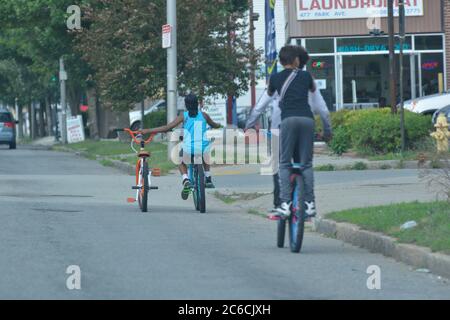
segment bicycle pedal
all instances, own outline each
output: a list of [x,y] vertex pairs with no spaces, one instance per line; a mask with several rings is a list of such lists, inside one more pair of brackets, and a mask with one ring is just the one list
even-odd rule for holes
[[268,219],[272,221],[280,221],[282,218],[280,216],[274,215],[268,215]]
[[157,190],[160,188],[156,186],[153,186],[148,189],[153,190]]
[[141,187],[137,186],[133,186],[132,189],[133,190],[141,190]]
[[134,198],[127,198],[127,202],[130,203],[135,203],[136,201],[136,199]]

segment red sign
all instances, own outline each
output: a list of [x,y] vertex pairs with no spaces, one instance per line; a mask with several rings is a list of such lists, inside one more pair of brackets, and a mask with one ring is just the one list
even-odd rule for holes
[[87,112],[89,108],[88,105],[80,105],[80,111],[83,112]]

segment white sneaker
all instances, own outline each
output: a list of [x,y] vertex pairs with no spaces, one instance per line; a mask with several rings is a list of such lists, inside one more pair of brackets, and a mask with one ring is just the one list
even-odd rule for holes
[[289,218],[290,214],[291,216],[291,212],[290,207],[291,207],[290,203],[283,202],[280,207],[277,208],[277,212],[280,217],[285,218]]
[[312,201],[311,202],[305,201],[306,209],[305,214],[306,212],[307,217],[310,218],[316,217],[317,213],[316,210],[315,203],[316,202]]

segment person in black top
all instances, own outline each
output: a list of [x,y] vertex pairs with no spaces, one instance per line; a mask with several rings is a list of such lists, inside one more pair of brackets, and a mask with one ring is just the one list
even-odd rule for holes
[[305,49],[301,47],[288,45],[282,48],[279,55],[280,63],[284,66],[284,70],[270,78],[268,92],[271,97],[276,91],[281,98],[280,105],[282,122],[280,127],[281,153],[279,170],[280,172],[280,196],[282,204],[277,210],[280,216],[289,217],[290,211],[292,188],[290,180],[292,165],[294,154],[298,154],[295,158],[301,162],[298,165],[302,172],[305,188],[303,197],[305,202],[302,206],[310,218],[316,216],[314,189],[313,157],[314,135],[315,124],[314,117],[308,102],[309,91],[314,92],[316,90],[314,81],[309,72],[302,70],[307,62],[309,57]]

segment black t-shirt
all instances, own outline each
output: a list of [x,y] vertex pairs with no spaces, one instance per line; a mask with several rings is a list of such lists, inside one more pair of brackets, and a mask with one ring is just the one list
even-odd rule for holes
[[[281,116],[283,120],[289,117],[307,117],[314,118],[311,108],[308,102],[309,91],[314,88],[314,82],[312,77],[309,72],[300,70],[286,92],[283,100],[280,104]],[[292,69],[286,69],[272,76],[269,82],[269,94],[273,94],[276,90],[279,95],[285,82],[293,71]]]

